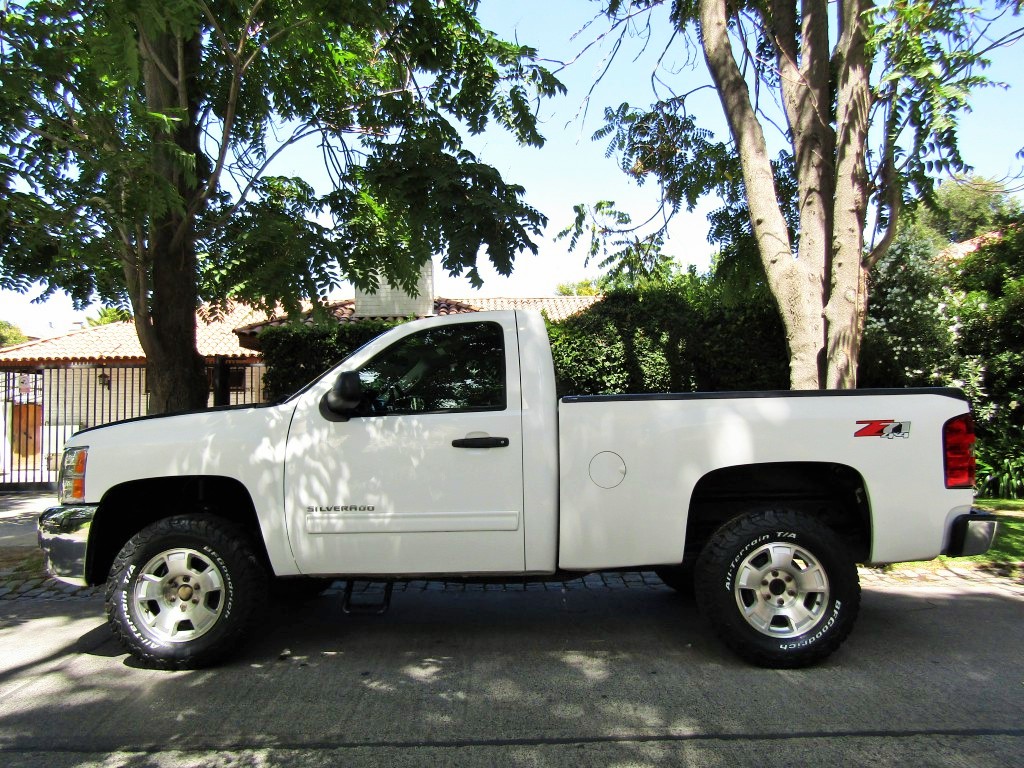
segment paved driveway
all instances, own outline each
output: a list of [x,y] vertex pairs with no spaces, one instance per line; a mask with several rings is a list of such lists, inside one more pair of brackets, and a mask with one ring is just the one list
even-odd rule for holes
[[397,593],[385,616],[344,616],[337,596],[317,599],[302,608],[268,607],[250,645],[226,666],[204,671],[165,673],[137,669],[109,638],[98,597],[43,596],[0,601],[0,764],[7,766],[472,766],[843,765],[1012,766],[1024,755],[1024,660],[1019,649],[1024,630],[1024,597],[1018,584],[994,581],[868,586],[858,627],[843,649],[819,668],[797,671],[766,671],[743,665],[718,646],[690,601],[644,580],[543,590],[465,591],[419,588]]

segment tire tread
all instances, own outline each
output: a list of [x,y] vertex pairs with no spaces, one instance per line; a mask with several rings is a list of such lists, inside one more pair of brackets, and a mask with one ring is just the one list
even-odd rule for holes
[[[837,535],[810,514],[783,509],[768,509],[734,519],[724,524],[711,538],[699,556],[696,567],[696,590],[699,607],[708,619],[720,640],[736,654],[758,666],[782,669],[800,668],[818,663],[836,651],[849,636],[859,610],[860,586],[855,564]],[[735,631],[737,611],[728,601],[714,599],[710,596],[721,589],[721,578],[735,556],[736,550],[767,530],[795,530],[809,536],[820,538],[832,555],[837,556],[838,564],[828,572],[829,581],[838,585],[839,580],[849,580],[852,584],[851,594],[844,597],[843,620],[818,642],[799,650],[788,653],[767,649],[763,643],[751,642],[740,632]]]
[[[198,514],[177,516],[161,519],[131,537],[115,558],[106,583],[105,608],[109,625],[115,638],[134,657],[148,668],[167,670],[193,669],[211,665],[223,658],[227,652],[241,643],[255,616],[256,596],[266,590],[266,574],[252,544],[248,531],[237,524],[214,515]],[[215,547],[223,559],[242,565],[232,571],[234,609],[229,627],[214,647],[197,652],[182,648],[176,650],[185,652],[175,655],[162,654],[139,642],[122,620],[117,598],[123,581],[122,575],[140,553],[162,538],[179,535],[190,536]]]

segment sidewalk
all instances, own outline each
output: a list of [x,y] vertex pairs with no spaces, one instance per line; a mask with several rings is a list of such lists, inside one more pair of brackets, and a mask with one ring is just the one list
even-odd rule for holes
[[56,495],[52,493],[36,492],[17,492],[13,493],[0,493],[0,547],[37,547],[36,522],[41,512],[57,503]]

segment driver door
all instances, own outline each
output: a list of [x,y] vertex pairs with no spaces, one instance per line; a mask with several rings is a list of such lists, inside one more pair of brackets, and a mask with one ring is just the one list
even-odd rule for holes
[[347,420],[339,420],[321,407],[322,393],[308,392],[297,408],[288,441],[285,486],[289,536],[299,569],[306,574],[355,574],[512,573],[524,571],[523,485],[520,376],[515,323],[474,320],[430,327],[404,335],[358,367],[363,399]]

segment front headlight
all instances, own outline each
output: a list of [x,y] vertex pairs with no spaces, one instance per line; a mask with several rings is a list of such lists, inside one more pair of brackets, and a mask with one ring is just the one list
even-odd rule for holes
[[59,503],[63,504],[85,502],[85,477],[88,447],[66,448],[62,458],[60,476],[58,482],[58,489]]

